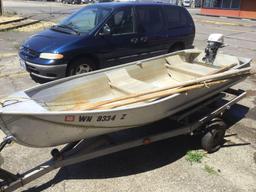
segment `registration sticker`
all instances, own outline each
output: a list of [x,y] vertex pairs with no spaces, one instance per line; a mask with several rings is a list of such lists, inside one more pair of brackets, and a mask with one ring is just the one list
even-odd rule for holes
[[66,115],[64,121],[67,122],[74,122],[75,120],[75,116],[73,115]]

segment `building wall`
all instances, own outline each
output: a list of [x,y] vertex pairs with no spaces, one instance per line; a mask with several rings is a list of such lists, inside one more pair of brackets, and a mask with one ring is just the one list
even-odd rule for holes
[[240,10],[222,9],[214,9],[210,8],[210,9],[205,8],[201,8],[201,14],[212,15],[225,16],[238,17],[245,18],[249,18],[256,19],[256,0],[241,0],[240,9]]
[[252,18],[256,19],[256,0],[242,0],[241,5],[240,13],[240,17],[245,18]]
[[230,10],[214,9],[210,9],[202,8],[201,10],[201,14],[211,15],[226,16],[236,17],[240,17],[240,11],[238,10]]

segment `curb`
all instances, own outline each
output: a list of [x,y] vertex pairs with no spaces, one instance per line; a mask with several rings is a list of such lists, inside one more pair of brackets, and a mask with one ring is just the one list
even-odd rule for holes
[[11,23],[19,22],[30,18],[31,17],[23,17],[25,18],[21,18],[7,21],[1,22],[0,21],[0,25],[3,25]]
[[9,57],[16,56],[19,54],[16,52],[11,52],[7,53],[0,53],[0,58],[4,58]]
[[17,25],[5,28],[1,29],[0,28],[0,32],[2,32],[10,30],[19,28],[24,27],[26,26],[35,24],[41,22],[40,20],[36,20],[34,21],[30,21],[30,22]]
[[202,16],[217,17],[221,17],[234,19],[243,20],[247,20],[256,21],[256,19],[250,18],[242,18],[238,17],[226,16],[212,15],[206,14],[196,13],[196,15]]

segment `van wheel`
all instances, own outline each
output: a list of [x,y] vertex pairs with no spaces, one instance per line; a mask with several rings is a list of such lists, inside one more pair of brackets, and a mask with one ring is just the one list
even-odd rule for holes
[[87,59],[80,59],[76,60],[70,64],[70,66],[68,68],[67,72],[67,76],[77,75],[79,74],[86,73],[92,71],[96,69],[94,62],[90,59],[86,58]]

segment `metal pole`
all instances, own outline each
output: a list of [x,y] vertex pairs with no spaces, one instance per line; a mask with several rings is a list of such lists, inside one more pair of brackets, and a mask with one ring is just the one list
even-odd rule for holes
[[0,16],[4,15],[3,14],[3,5],[2,0],[0,0]]

